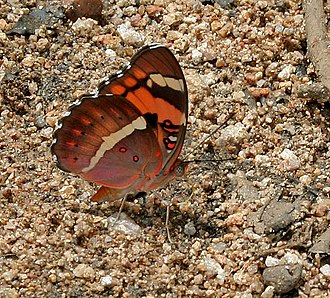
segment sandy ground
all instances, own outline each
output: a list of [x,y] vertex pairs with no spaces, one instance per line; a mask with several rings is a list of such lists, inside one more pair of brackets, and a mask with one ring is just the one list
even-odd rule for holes
[[[103,16],[99,23],[89,18],[72,22],[64,18],[64,9],[58,1],[0,1],[0,184],[0,297],[284,297],[329,297],[330,255],[329,209],[330,180],[329,105],[301,95],[300,88],[316,81],[314,69],[306,57],[306,43],[301,1],[221,1],[217,3],[193,1],[104,1]],[[185,73],[189,91],[189,126],[182,155],[192,159],[209,159],[222,161],[192,164],[185,178],[174,182],[160,191],[162,197],[172,202],[170,224],[172,243],[168,241],[164,223],[166,208],[153,196],[136,199],[125,204],[121,220],[114,226],[110,225],[121,202],[96,204],[89,200],[98,187],[79,178],[59,170],[53,162],[50,147],[56,123],[81,94],[94,91],[102,80],[120,69],[141,46],[156,42],[166,44],[175,54]],[[40,6],[49,8],[50,3],[59,9],[48,12],[48,17],[31,25],[32,33],[17,26],[18,19]],[[232,111],[237,112],[223,127],[200,146],[197,145],[221,124]],[[15,27],[17,32],[6,33]]]

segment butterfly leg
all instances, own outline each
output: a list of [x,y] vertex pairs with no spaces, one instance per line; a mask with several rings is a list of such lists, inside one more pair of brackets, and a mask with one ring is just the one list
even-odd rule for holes
[[166,216],[165,225],[167,233],[168,240],[171,244],[172,243],[171,236],[170,238],[169,226],[170,210],[171,205],[169,203],[166,207]]
[[127,194],[122,198],[121,202],[118,212],[118,213],[115,219],[112,223],[111,225],[112,227],[116,224],[119,219],[124,206],[125,201],[126,201],[129,196],[133,196],[131,194]]
[[167,233],[168,240],[171,244],[172,242],[170,235],[169,226],[170,212],[171,202],[168,201],[161,197],[161,196],[158,192],[152,191],[152,192],[160,201],[166,205],[166,213],[165,226]]

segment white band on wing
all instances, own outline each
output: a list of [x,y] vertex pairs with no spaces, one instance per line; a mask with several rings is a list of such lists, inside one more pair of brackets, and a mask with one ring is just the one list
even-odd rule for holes
[[129,124],[125,126],[121,129],[116,132],[112,133],[108,136],[106,136],[102,137],[103,141],[104,141],[99,148],[96,153],[95,156],[92,157],[88,166],[82,169],[82,172],[85,173],[93,169],[104,155],[106,151],[110,150],[117,144],[126,137],[130,135],[135,131],[133,130],[142,130],[147,128],[147,124],[145,119],[142,115]]

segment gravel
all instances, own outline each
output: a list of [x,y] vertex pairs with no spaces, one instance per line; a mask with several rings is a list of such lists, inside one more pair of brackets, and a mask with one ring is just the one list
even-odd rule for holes
[[[314,70],[306,58],[306,42],[301,1],[135,1],[103,1],[102,17],[96,9],[92,19],[65,20],[64,15],[70,1],[0,1],[0,186],[0,297],[278,297],[284,293],[288,297],[329,297],[329,211],[330,177],[329,106],[298,92],[316,81]],[[168,241],[165,224],[166,208],[152,195],[127,201],[124,205],[122,216],[117,224],[112,224],[121,202],[95,204],[89,200],[98,187],[56,168],[49,150],[56,123],[81,94],[94,92],[100,82],[123,67],[140,46],[156,42],[164,43],[174,52],[184,71],[189,89],[190,112],[187,135],[182,154],[185,159],[211,159],[215,162],[192,163],[186,177],[158,190],[162,197],[172,202],[169,228],[172,242]],[[37,15],[38,19],[24,31],[21,24]],[[229,115],[233,115],[218,131],[211,133],[226,121]],[[33,12],[32,16],[19,19]]]

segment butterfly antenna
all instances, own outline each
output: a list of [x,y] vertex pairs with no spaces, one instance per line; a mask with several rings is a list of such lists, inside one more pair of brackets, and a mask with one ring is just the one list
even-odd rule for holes
[[[237,111],[230,113],[228,116],[220,126],[218,127],[211,133],[205,138],[189,153],[184,156],[183,160],[185,160],[187,159],[189,155],[193,154],[197,149],[209,139],[221,129],[237,112]],[[193,160],[192,162],[197,162],[214,161],[225,161],[223,160]],[[229,160],[233,160],[231,159],[226,159]],[[189,162],[191,161],[186,161]]]

